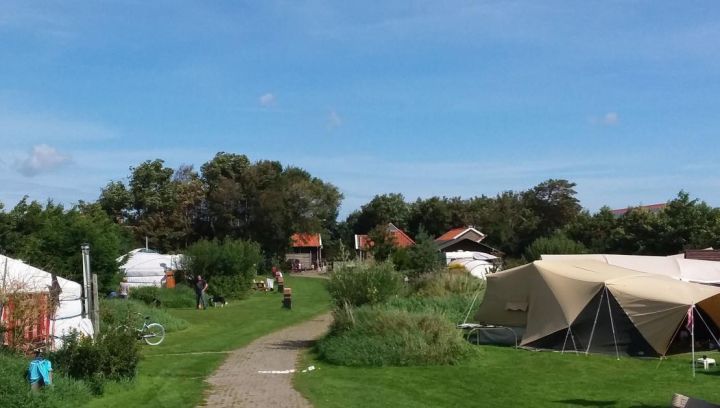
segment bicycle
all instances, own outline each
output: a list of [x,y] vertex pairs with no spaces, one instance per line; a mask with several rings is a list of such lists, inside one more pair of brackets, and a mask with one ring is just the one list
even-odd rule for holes
[[[133,328],[137,333],[137,340],[144,340],[146,344],[153,346],[159,345],[164,339],[165,335],[165,329],[161,324],[157,323],[148,323],[150,316],[144,316],[144,322],[141,328]],[[140,316],[143,316],[141,313],[135,313]]]

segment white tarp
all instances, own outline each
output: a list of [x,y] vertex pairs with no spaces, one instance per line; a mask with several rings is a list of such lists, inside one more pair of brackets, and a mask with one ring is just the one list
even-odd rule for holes
[[497,257],[483,252],[465,251],[455,251],[453,252],[446,252],[445,254],[448,265],[461,265],[467,269],[472,275],[485,280],[486,275],[491,272],[495,265]]
[[720,262],[680,258],[675,256],[650,256],[628,255],[596,254],[580,254],[578,255],[542,255],[542,260],[555,261],[568,261],[591,260],[603,262],[612,265],[643,272],[663,275],[683,281],[709,284],[720,285]]
[[[50,319],[50,333],[53,337],[55,347],[61,347],[61,337],[68,334],[74,329],[85,335],[93,336],[93,329],[90,320],[82,317],[82,288],[81,284],[59,277],[57,280],[61,290],[59,297],[59,304],[54,319]],[[17,289],[31,293],[39,293],[48,292],[52,284],[52,275],[49,273],[15,259],[0,255],[0,287],[4,290],[12,290]]]
[[127,279],[130,286],[160,286],[164,282],[166,270],[175,270],[182,269],[182,255],[176,255],[160,254],[153,251],[142,248],[131,251],[126,255],[117,259],[118,262],[126,262],[120,266],[122,272]]

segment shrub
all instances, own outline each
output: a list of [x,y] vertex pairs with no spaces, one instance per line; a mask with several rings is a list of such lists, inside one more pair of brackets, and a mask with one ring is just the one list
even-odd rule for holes
[[142,324],[142,317],[138,316],[137,313],[143,316],[150,316],[150,321],[162,324],[167,332],[172,332],[182,330],[189,326],[188,322],[172,315],[162,309],[151,307],[137,300],[107,299],[102,299],[100,308],[101,316],[101,330],[108,328],[113,328],[124,325],[129,325],[132,327],[140,327]]
[[330,275],[328,286],[329,293],[338,306],[346,304],[357,306],[382,302],[399,293],[402,287],[402,278],[394,269],[392,263],[384,262],[382,263],[361,263],[355,266],[342,267],[334,271]]
[[438,297],[454,295],[468,295],[473,296],[479,291],[484,290],[485,285],[485,281],[472,275],[465,270],[461,272],[455,269],[451,271],[422,275],[414,284],[418,296],[434,297]]
[[417,235],[415,245],[409,248],[408,253],[410,262],[409,267],[412,276],[418,276],[424,273],[437,271],[444,264],[443,257],[445,255],[438,251],[438,247],[434,240],[421,228]]
[[195,306],[195,294],[193,289],[183,284],[171,288],[162,288],[151,286],[135,288],[131,289],[129,298],[141,301],[148,305],[153,306],[158,305],[155,300],[159,301],[159,306],[167,308],[191,308]]
[[63,346],[51,355],[51,360],[56,363],[55,371],[60,371],[75,379],[86,381],[94,393],[102,394],[104,381],[108,379],[112,380],[129,379],[134,377],[139,359],[139,348],[135,332],[130,327],[122,328],[107,327],[95,339],[85,336],[81,336],[75,332],[63,338]]
[[209,293],[223,296],[229,298],[240,298],[246,296],[251,289],[252,281],[257,275],[258,267],[262,260],[262,254],[259,246],[256,242],[227,239],[223,241],[214,241],[202,240],[197,242],[186,251],[186,261],[185,270],[193,276],[202,275],[207,281],[209,285]]
[[[55,373],[53,377],[53,386],[44,388],[38,395],[31,395],[30,388],[26,375],[29,359],[21,355],[7,352],[0,352],[0,407],[29,407],[48,408],[72,406],[79,406],[85,403],[90,397],[90,392],[85,383]],[[53,366],[56,370],[59,364],[51,359]]]
[[344,308],[337,309],[335,313],[335,322],[330,334],[318,342],[316,349],[320,358],[334,364],[350,366],[395,366],[452,364],[459,362],[469,350],[469,345],[464,340],[461,333],[442,315],[431,313],[413,313],[373,306],[364,306],[356,309]]
[[525,259],[531,262],[540,259],[542,254],[581,254],[587,252],[587,248],[581,243],[573,240],[561,233],[557,233],[548,237],[541,237],[532,242],[525,250],[524,255]]

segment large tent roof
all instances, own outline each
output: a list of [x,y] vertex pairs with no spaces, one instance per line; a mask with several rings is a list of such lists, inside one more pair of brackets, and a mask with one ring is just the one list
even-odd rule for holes
[[720,284],[720,262],[690,259],[674,256],[649,256],[627,255],[597,254],[578,254],[574,255],[542,255],[542,260],[553,261],[574,261],[591,260],[638,271],[667,276],[679,280],[691,282],[713,284]]
[[645,273],[591,260],[561,261],[549,261],[543,260],[487,276],[488,283],[484,301],[476,317],[478,321],[494,324],[525,327],[526,331],[522,341],[525,345],[570,327],[593,298],[603,290],[609,291],[639,332],[659,355],[665,354],[676,330],[684,318],[690,306],[698,305],[716,324],[720,323],[720,288],[680,281],[666,276]]

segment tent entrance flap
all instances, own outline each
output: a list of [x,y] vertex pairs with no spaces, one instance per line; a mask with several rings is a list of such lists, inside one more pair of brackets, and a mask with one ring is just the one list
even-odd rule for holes
[[[625,313],[609,291],[600,290],[587,305],[571,325],[572,335],[575,342],[574,349],[582,351],[614,355],[618,353],[633,356],[655,356],[659,355],[644,338]],[[563,329],[529,344],[527,346],[544,349],[562,350],[565,343],[567,352],[566,336],[569,330]]]

